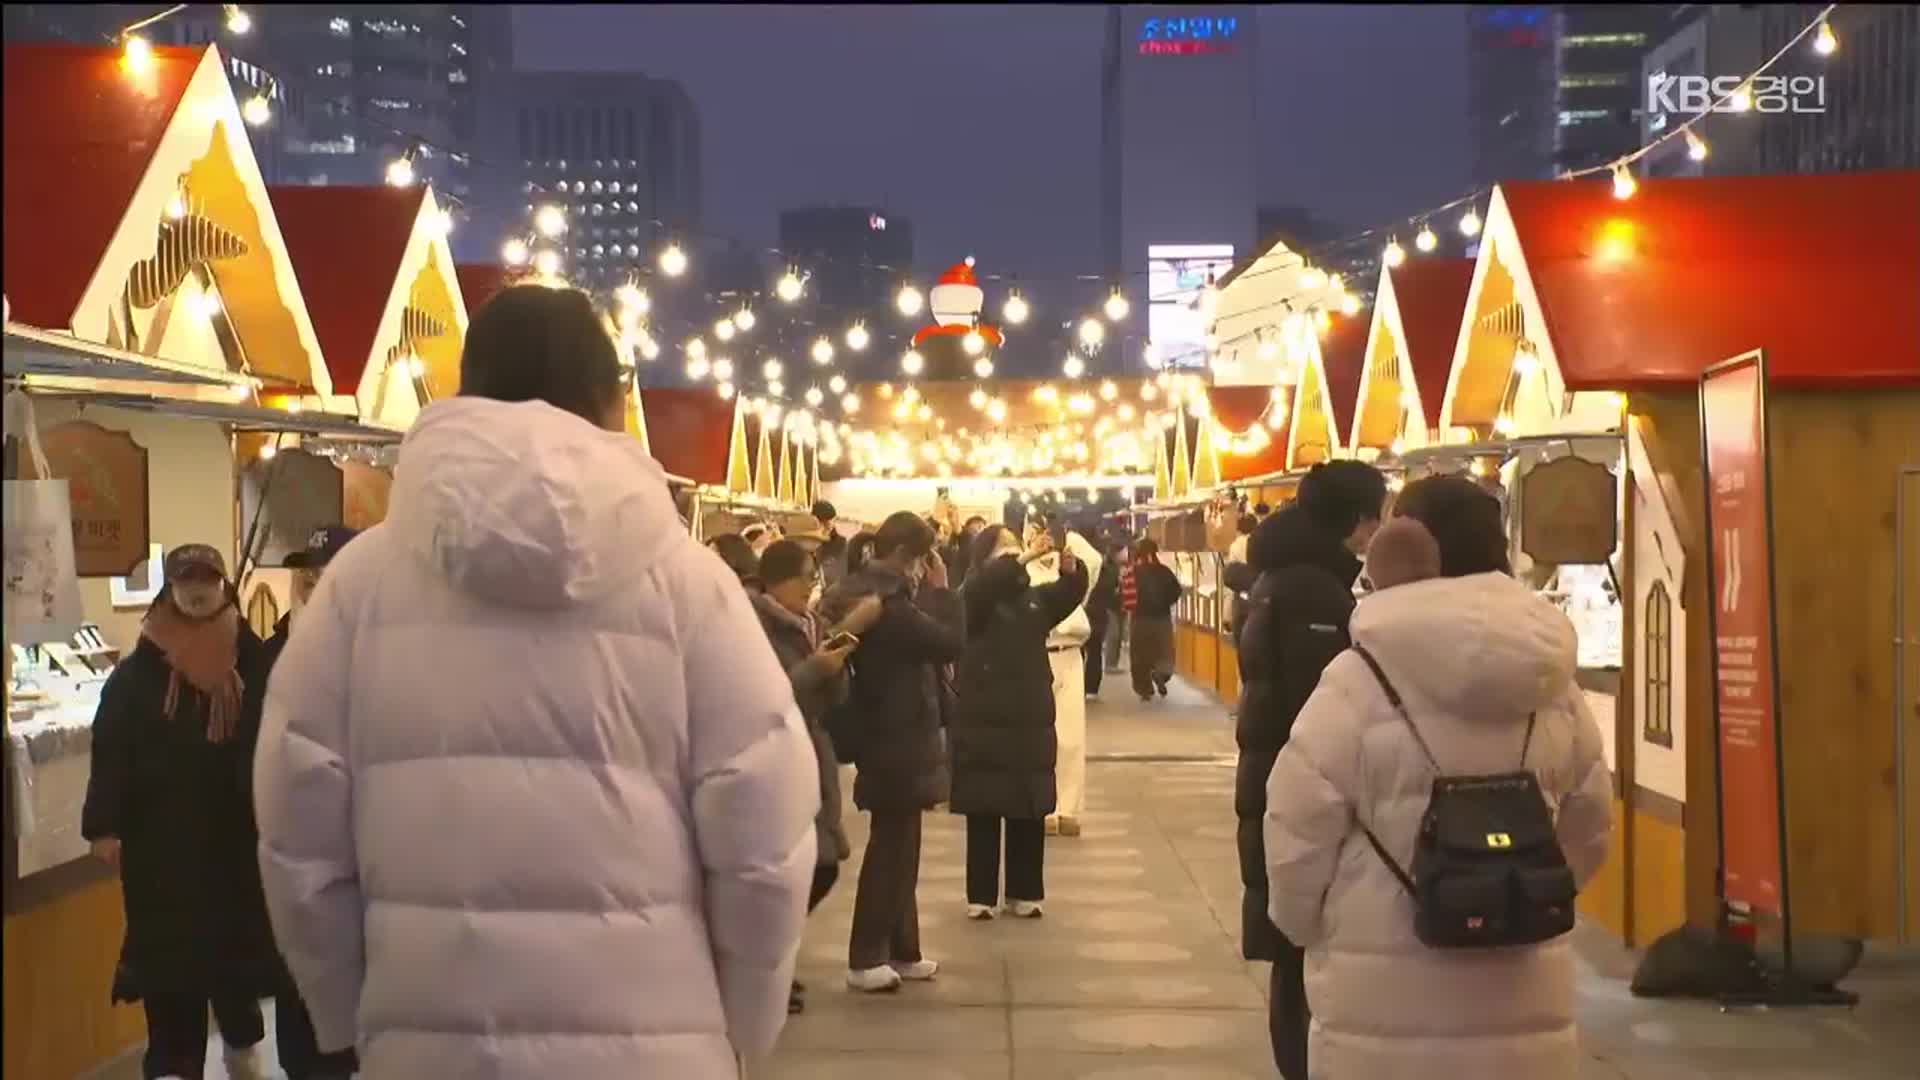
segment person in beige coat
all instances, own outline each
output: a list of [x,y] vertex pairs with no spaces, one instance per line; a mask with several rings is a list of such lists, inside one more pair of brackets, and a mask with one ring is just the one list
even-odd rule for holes
[[[1270,776],[1264,825],[1272,922],[1307,951],[1307,988],[1313,1014],[1308,1076],[1341,1080],[1409,1080],[1438,1076],[1573,1080],[1581,1069],[1575,1021],[1575,957],[1566,938],[1520,948],[1435,950],[1416,940],[1412,900],[1361,832],[1365,821],[1403,866],[1409,864],[1435,775],[1363,659],[1350,650],[1333,661],[1300,714]],[[1466,481],[1439,477],[1410,485],[1398,500],[1397,514],[1425,525],[1440,549],[1440,577],[1389,587],[1362,601],[1351,620],[1351,639],[1374,656],[1406,702],[1409,715],[1449,775],[1512,772],[1520,758],[1529,714],[1538,718],[1524,765],[1534,771],[1555,813],[1557,837],[1578,882],[1584,886],[1607,856],[1612,788],[1599,729],[1574,681],[1576,633],[1563,613],[1509,576],[1498,502]]]
[[[1086,568],[1088,584],[1072,613],[1054,627],[1046,642],[1053,678],[1058,755],[1056,764],[1057,810],[1044,824],[1047,835],[1079,837],[1086,798],[1087,711],[1085,664],[1085,646],[1092,633],[1092,622],[1084,606],[1102,569],[1103,557],[1079,532],[1064,531],[1064,552]],[[1055,551],[1027,565],[1031,584],[1038,588],[1060,581],[1060,551]],[[1038,522],[1029,524],[1027,539],[1029,543],[1046,527]]]

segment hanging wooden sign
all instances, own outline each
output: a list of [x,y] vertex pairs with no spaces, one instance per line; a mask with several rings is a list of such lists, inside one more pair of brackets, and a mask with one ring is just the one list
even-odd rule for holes
[[1531,468],[1520,482],[1521,549],[1537,563],[1556,565],[1597,565],[1609,561],[1618,545],[1618,501],[1617,478],[1605,465],[1570,454]]
[[148,452],[125,431],[111,430],[87,421],[75,420],[60,424],[41,434],[52,476],[68,480],[77,577],[123,577],[149,557],[150,519]]

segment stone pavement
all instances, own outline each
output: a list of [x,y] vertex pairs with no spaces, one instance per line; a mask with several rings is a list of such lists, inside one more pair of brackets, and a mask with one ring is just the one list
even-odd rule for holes
[[[1122,681],[1110,683],[1090,714],[1090,804],[1083,838],[1048,841],[1046,919],[969,924],[963,917],[963,829],[950,814],[929,814],[919,897],[926,951],[944,964],[938,981],[878,997],[852,995],[843,986],[856,860],[809,925],[799,965],[811,989],[807,1014],[791,1019],[774,1059],[752,1070],[752,1080],[1248,1080],[1274,1077],[1266,1031],[1266,968],[1238,957],[1239,890],[1232,811],[1232,739],[1221,707],[1177,683],[1171,701],[1140,706]],[[1579,1001],[1588,1057],[1581,1080],[1914,1080],[1920,1070],[1920,955],[1873,955],[1848,984],[1864,998],[1858,1010],[1723,1013],[1707,1003],[1637,1001],[1625,989],[1635,957],[1585,927],[1576,934],[1583,960]],[[126,1062],[103,1076],[137,1078],[137,1062]],[[864,817],[853,815],[857,852],[863,844]],[[222,1080],[215,1048],[206,1075]]]

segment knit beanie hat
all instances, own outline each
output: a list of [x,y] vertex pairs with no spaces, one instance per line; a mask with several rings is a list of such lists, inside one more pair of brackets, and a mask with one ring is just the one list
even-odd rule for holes
[[1376,589],[1385,589],[1441,576],[1441,560],[1440,546],[1431,533],[1418,520],[1408,517],[1398,517],[1383,525],[1375,534],[1367,551],[1365,567],[1367,577]]

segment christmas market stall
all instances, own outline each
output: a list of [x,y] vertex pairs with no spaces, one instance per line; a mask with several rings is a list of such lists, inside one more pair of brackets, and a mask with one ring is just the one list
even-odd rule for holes
[[[1429,448],[1428,467],[1470,459],[1507,496],[1517,572],[1563,603],[1581,635],[1581,678],[1605,732],[1619,800],[1613,858],[1581,902],[1586,913],[1631,944],[1643,945],[1683,923],[1710,927],[1725,915],[1800,933],[1870,939],[1913,938],[1920,887],[1912,727],[1916,681],[1903,675],[1895,613],[1915,601],[1914,540],[1895,531],[1913,516],[1911,476],[1920,456],[1920,172],[1813,176],[1506,184],[1495,190],[1440,416],[1444,445]],[[1767,600],[1770,665],[1746,669],[1755,652],[1716,645],[1711,626]],[[1759,535],[1728,538],[1708,513],[1746,490],[1764,491],[1774,511]],[[1730,437],[1720,396],[1702,397],[1703,378],[1749,377],[1745,427]],[[1709,505],[1703,416],[1716,454],[1733,444],[1763,479],[1748,484],[1716,475]],[[1736,694],[1773,707],[1728,706]]]
[[1373,307],[1361,378],[1346,445],[1360,460],[1394,459],[1406,451],[1438,442],[1439,419],[1475,260],[1434,256],[1382,267]]
[[[37,500],[30,543],[9,506],[8,677],[5,868],[5,1074],[76,1076],[140,1041],[140,1012],[107,1003],[123,927],[118,888],[78,834],[78,818],[89,767],[92,716],[104,676],[137,639],[142,613],[158,590],[163,552],[187,542],[213,545],[232,571],[244,560],[235,518],[239,498],[235,443],[245,433],[361,433],[351,409],[334,415],[331,382],[218,49],[6,47],[4,264],[7,469],[10,505],[17,489],[64,493],[65,521]],[[30,577],[42,586],[16,591]]]

